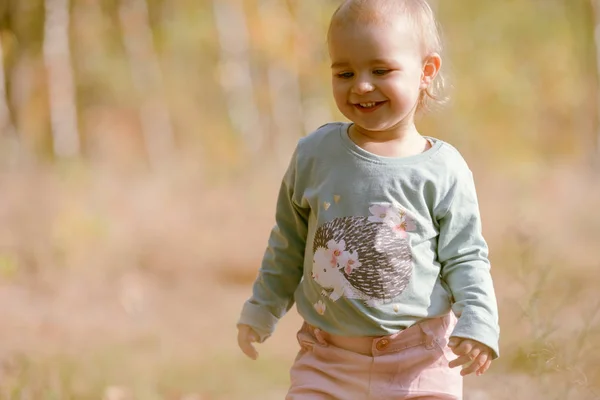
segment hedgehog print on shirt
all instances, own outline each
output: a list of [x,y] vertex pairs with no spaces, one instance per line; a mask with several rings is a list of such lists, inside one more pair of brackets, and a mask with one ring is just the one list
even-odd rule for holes
[[342,297],[364,300],[367,305],[372,306],[389,303],[403,292],[410,280],[412,273],[412,254],[408,237],[408,233],[416,228],[413,218],[400,206],[387,203],[379,203],[369,206],[370,217],[343,217],[334,219],[318,227],[313,244],[313,256],[312,277],[323,289],[322,294],[335,301]]

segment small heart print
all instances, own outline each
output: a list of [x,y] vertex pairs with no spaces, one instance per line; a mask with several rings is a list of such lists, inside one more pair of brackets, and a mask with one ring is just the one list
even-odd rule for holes
[[324,209],[327,210],[328,210],[331,205],[329,202],[324,202]]

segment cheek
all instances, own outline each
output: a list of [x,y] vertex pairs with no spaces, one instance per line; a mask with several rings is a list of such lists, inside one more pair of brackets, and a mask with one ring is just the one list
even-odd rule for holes
[[345,85],[336,80],[335,79],[332,83],[332,90],[334,98],[337,101],[343,100],[345,102],[346,95],[347,91],[347,85]]
[[418,79],[407,79],[402,81],[397,82],[393,85],[387,88],[388,93],[392,94],[399,101],[403,103],[406,102],[411,103],[417,99],[419,95],[420,91],[420,83]]

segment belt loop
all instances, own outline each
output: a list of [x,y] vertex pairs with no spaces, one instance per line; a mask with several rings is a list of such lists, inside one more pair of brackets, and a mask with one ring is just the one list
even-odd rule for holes
[[322,331],[318,328],[314,327],[313,332],[314,336],[319,344],[323,346],[327,346],[329,344],[325,341]]
[[434,348],[434,344],[436,340],[436,336],[435,334],[431,329],[430,324],[431,320],[427,320],[420,323],[419,324],[420,327],[426,337],[426,340],[425,345],[426,349],[430,350]]
[[450,310],[447,314],[442,317],[444,332],[447,332],[450,328],[453,321],[454,314],[452,310]]

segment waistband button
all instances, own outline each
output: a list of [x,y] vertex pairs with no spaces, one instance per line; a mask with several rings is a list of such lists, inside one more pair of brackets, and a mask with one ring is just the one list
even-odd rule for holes
[[376,344],[376,349],[381,351],[388,347],[389,343],[389,340],[387,339],[380,339]]

